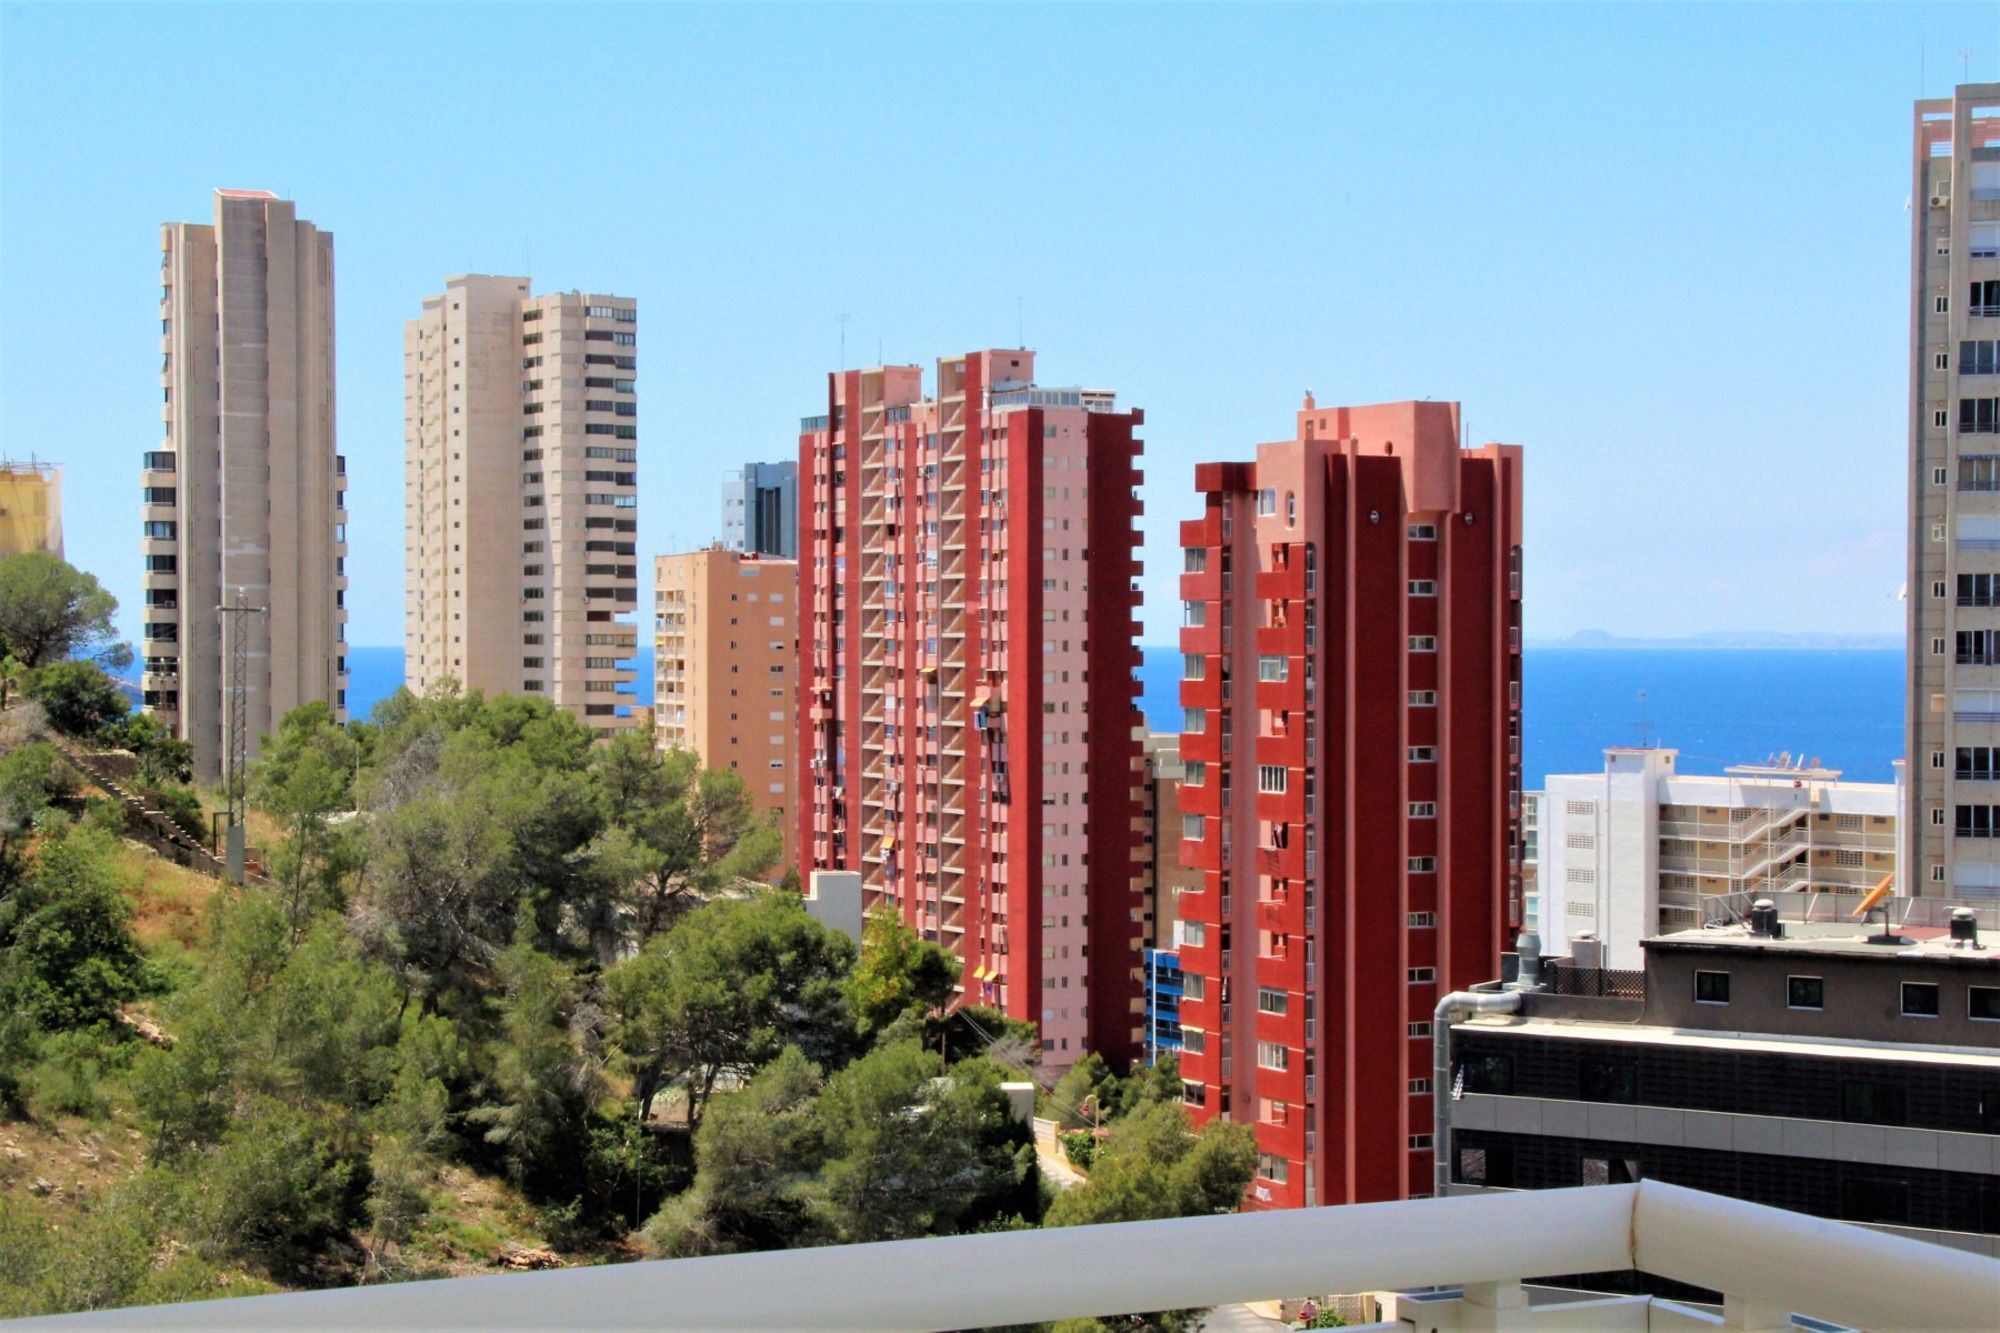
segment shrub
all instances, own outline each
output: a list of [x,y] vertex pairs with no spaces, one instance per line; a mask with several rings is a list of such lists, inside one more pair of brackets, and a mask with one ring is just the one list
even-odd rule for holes
[[1094,1133],[1088,1129],[1062,1133],[1059,1138],[1065,1157],[1079,1170],[1088,1171],[1095,1159],[1098,1141]]

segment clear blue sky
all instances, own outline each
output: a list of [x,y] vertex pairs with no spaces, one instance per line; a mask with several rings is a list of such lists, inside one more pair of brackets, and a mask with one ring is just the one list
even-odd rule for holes
[[337,237],[339,437],[351,475],[350,641],[397,644],[401,633],[401,325],[451,272],[530,272],[540,287],[616,291],[641,302],[641,554],[703,543],[719,533],[718,483],[728,463],[788,456],[839,355],[837,315],[847,312],[849,361],[914,361],[1017,340],[1017,298],[1046,382],[1108,386],[1147,411],[1147,641],[1172,641],[1176,523],[1192,512],[1192,466],[1286,434],[1304,389],[1325,403],[1458,397],[1473,436],[1527,446],[1529,634],[1676,634],[1718,629],[1898,631],[1906,434],[1909,102],[1959,79],[2000,79],[2000,7],[1140,8],[179,7],[38,4],[0,9],[0,450],[65,462],[69,555],[104,578],[138,620],[138,456],[158,438],[157,224],[210,216],[213,186],[272,188]]

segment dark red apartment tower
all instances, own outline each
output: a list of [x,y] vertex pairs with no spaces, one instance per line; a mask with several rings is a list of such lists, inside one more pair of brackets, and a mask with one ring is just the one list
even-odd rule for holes
[[1441,994],[1493,979],[1520,920],[1521,449],[1503,444],[1461,450],[1459,405],[1434,401],[1323,409],[1307,396],[1294,439],[1259,446],[1255,462],[1199,465],[1203,517],[1184,523],[1182,863],[1202,869],[1202,888],[1183,895],[1183,1079],[1196,1123],[1223,1116],[1254,1126],[1261,1154],[1250,1207],[1279,1207],[1389,1200],[1429,1193],[1433,1089],[1431,1020]]
[[1117,412],[1111,392],[1036,386],[1032,351],[984,351],[938,362],[934,396],[924,397],[920,366],[885,366],[830,375],[824,412],[801,422],[799,744],[803,772],[799,845],[804,868],[859,870],[867,908],[892,907],[920,934],[955,951],[963,966],[959,1002],[987,1004],[1039,1025],[1046,1064],[1060,1069],[1092,1050],[1117,1063],[1137,1056],[1141,1031],[1142,859],[1136,730],[1140,411]]

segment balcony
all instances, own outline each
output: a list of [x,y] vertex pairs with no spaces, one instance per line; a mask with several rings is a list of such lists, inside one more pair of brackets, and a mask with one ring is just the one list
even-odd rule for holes
[[[1357,1329],[1792,1329],[1789,1312],[1851,1328],[1989,1329],[1999,1266],[1988,1258],[1651,1181],[1632,1184],[1255,1213],[598,1266],[551,1272],[394,1284],[148,1308],[142,1318],[147,1327],[235,1329],[312,1326],[554,1328],[796,1328],[807,1311],[812,1326],[923,1329],[1011,1325],[1165,1308],[1204,1308],[1306,1292],[1378,1292],[1394,1320]],[[1636,1270],[1725,1294],[1723,1313],[1634,1295],[1546,1306],[1531,1305],[1520,1281],[1543,1274]],[[24,1324],[48,1328],[132,1325],[133,1312],[110,1312]]]

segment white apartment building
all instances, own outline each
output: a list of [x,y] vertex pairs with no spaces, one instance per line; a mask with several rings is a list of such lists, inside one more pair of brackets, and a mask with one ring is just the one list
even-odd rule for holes
[[1720,776],[1680,774],[1674,748],[1607,748],[1603,773],[1547,776],[1537,811],[1537,917],[1546,954],[1574,956],[1578,938],[1601,942],[1605,968],[1636,970],[1644,965],[1640,941],[1655,934],[1692,928],[1721,913],[1742,911],[1755,898],[1779,892],[1860,895],[1896,873],[1901,784],[1841,781],[1838,770],[1787,762],[1733,766]]
[[636,304],[629,298],[571,292],[535,296],[526,277],[457,275],[405,327],[406,463],[406,676],[411,688],[421,692],[447,680],[490,693],[539,694],[584,720],[602,737],[631,726],[637,631],[629,617],[637,605],[637,495]]

